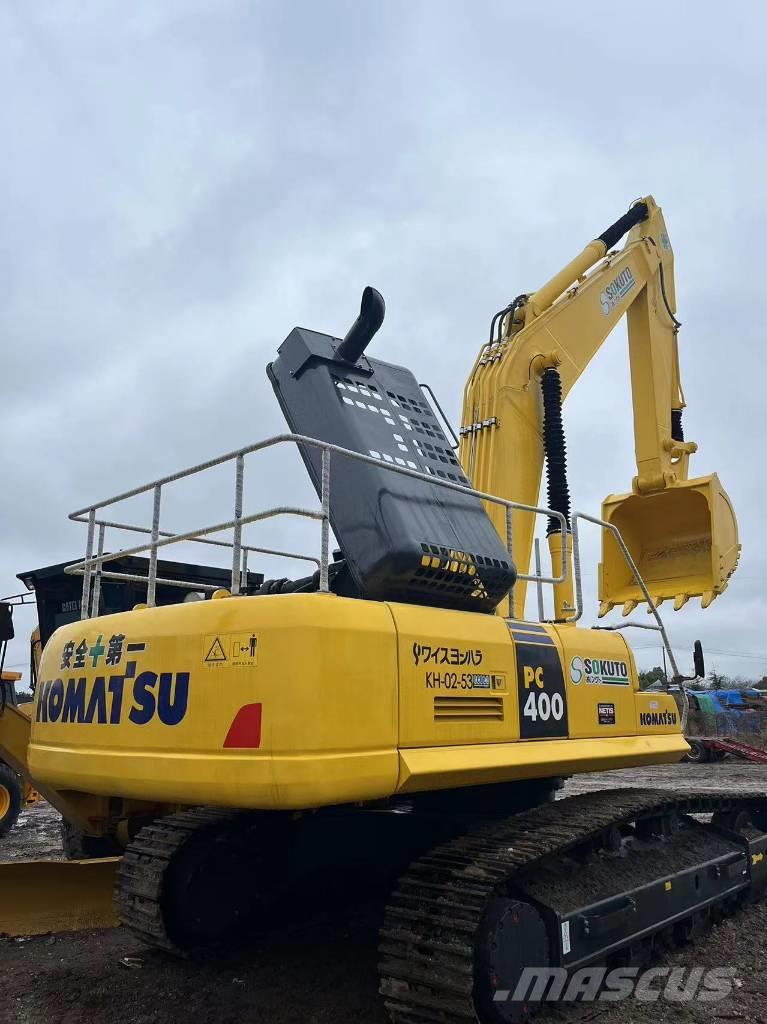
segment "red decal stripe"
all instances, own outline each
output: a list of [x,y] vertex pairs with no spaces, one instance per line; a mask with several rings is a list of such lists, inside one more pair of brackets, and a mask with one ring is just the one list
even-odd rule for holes
[[246,704],[238,711],[230,727],[224,742],[224,748],[259,748],[261,743],[262,703]]

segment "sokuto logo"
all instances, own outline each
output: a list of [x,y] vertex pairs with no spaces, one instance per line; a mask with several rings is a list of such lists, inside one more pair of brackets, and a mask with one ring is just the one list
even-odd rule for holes
[[570,679],[574,686],[584,682],[588,685],[611,685],[628,686],[630,681],[628,664],[622,661],[575,656],[571,660],[569,668]]
[[584,665],[584,660],[580,657],[575,657],[571,660],[570,667],[570,678],[572,683],[576,685],[581,683],[585,674]]
[[635,280],[630,268],[626,267],[612,280],[600,294],[600,302],[602,311],[604,315],[608,315],[636,284]]

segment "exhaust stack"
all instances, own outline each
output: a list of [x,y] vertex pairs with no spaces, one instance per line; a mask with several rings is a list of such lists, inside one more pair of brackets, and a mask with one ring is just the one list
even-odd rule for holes
[[383,323],[385,312],[385,303],[381,293],[371,286],[366,286],[362,295],[360,312],[357,318],[350,328],[336,351],[338,358],[350,363],[357,363],[368,345]]

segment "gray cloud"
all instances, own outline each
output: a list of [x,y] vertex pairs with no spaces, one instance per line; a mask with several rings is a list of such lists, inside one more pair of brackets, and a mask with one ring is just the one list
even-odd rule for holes
[[[638,196],[651,191],[664,206],[675,249],[688,434],[700,443],[695,472],[719,471],[738,512],[744,547],[741,566],[727,595],[704,614],[689,608],[671,620],[675,642],[684,649],[699,635],[714,649],[767,654],[761,627],[766,611],[761,584],[767,565],[762,543],[764,403],[759,362],[765,306],[761,278],[764,61],[762,47],[767,18],[756,4],[730,3],[724,25],[720,5],[647,4],[638,12],[611,3],[528,5],[488,2],[290,3],[190,2],[82,5],[62,0],[44,5],[8,4],[0,12],[3,159],[0,163],[0,323],[4,436],[0,590],[11,591],[16,571],[78,554],[84,539],[65,515],[78,505],[281,429],[282,421],[262,369],[294,323],[339,332],[352,320],[361,286],[373,282],[388,298],[387,323],[375,342],[377,355],[407,363],[434,386],[456,420],[463,383],[492,312],[515,293],[535,288]],[[617,330],[565,407],[575,504],[594,511],[605,493],[627,489],[634,473],[625,335]],[[202,487],[168,497],[169,526],[182,528],[219,517],[228,505],[229,483],[221,476],[221,489]],[[266,483],[287,495],[309,495],[300,467],[282,473],[267,460],[267,471],[248,470],[251,506],[266,502]],[[729,673],[765,674],[767,659],[710,658]],[[259,531],[267,542],[310,539],[294,527]],[[655,652],[638,651],[640,663],[656,660]],[[10,662],[26,657],[17,641]]]

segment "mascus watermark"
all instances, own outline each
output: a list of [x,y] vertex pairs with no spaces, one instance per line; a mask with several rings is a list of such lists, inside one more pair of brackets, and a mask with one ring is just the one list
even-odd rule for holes
[[561,967],[525,967],[514,990],[497,989],[493,999],[498,1002],[514,1001],[519,1003],[619,1001],[631,998],[645,1002],[666,1001],[676,1003],[695,1001],[717,1002],[727,997],[741,982],[736,977],[737,969],[733,967],[706,968],[702,967],[623,967],[611,969],[601,966],[585,967],[573,972]]

